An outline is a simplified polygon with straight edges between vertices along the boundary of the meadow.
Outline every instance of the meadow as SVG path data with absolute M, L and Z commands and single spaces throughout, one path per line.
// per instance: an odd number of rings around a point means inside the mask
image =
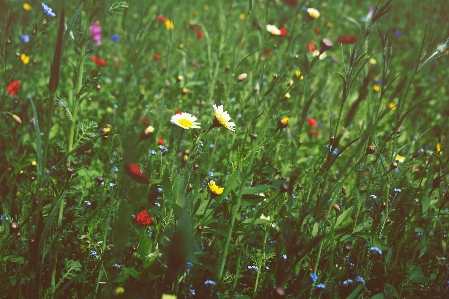
M 388 298 L 449 298 L 449 276 L 447 242 L 449 207 L 449 91 L 449 5 L 445 0 L 315 1 L 286 0 L 140 1 L 114 2 L 110 0 L 26 2 L 0 0 L 0 286 L 0 298 L 230 298 Z

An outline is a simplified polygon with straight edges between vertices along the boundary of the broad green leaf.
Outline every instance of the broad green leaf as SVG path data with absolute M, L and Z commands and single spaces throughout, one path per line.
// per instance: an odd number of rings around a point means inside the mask
M 259 194 L 265 192 L 273 187 L 269 185 L 262 185 L 260 186 L 245 188 L 244 188 L 242 192 L 243 195 L 248 194 Z
M 133 268 L 123 268 L 123 271 L 124 273 L 129 275 L 135 278 L 136 279 L 140 279 L 140 276 L 137 270 Z
M 335 228 L 333 229 L 337 230 L 346 226 L 352 223 L 351 215 L 353 207 L 351 205 L 351 207 L 341 213 L 338 217 L 336 221 Z

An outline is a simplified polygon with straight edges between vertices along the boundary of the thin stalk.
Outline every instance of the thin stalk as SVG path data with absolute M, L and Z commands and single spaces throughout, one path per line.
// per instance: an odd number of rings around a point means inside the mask
M 256 279 L 253 294 L 253 298 L 256 298 L 257 289 L 260 276 L 260 273 L 266 261 L 266 253 L 265 249 L 266 243 L 268 236 L 269 232 L 269 225 L 267 225 L 268 227 L 264 229 L 266 229 L 266 230 L 264 238 L 263 247 L 263 255 L 262 259 L 259 260 L 258 269 L 256 277 Z

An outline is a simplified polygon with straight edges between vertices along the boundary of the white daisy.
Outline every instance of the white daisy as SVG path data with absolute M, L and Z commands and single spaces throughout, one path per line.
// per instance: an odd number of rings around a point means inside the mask
M 215 117 L 214 122 L 212 126 L 217 127 L 222 126 L 232 131 L 235 131 L 235 123 L 230 121 L 231 118 L 227 112 L 223 110 L 223 105 L 218 106 L 214 105 L 213 106 L 213 107 L 215 111 Z
M 199 122 L 194 122 L 198 119 L 196 117 L 188 113 L 182 112 L 183 113 L 173 115 L 170 120 L 172 123 L 177 125 L 185 129 L 196 128 L 201 128 Z
M 273 35 L 281 35 L 281 31 L 276 26 L 268 24 L 266 27 L 267 31 Z

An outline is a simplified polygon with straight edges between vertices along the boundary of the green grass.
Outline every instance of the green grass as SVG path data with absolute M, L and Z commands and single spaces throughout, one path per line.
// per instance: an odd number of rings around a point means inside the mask
M 448 131 L 447 48 L 449 7 L 443 0 L 429 2 L 395 0 L 369 4 L 364 1 L 315 2 L 297 1 L 144 1 L 114 2 L 97 0 L 90 2 L 46 3 L 57 16 L 44 15 L 39 2 L 31 2 L 29 11 L 18 0 L 0 4 L 2 19 L 1 27 L 0 168 L 0 266 L 1 298 L 164 298 L 164 294 L 185 298 L 443 298 L 449 296 L 446 239 L 448 208 Z M 169 121 L 180 111 L 194 115 L 202 128 L 183 129 Z M 235 127 L 235 133 L 215 122 L 214 106 L 223 105 Z M 333 43 L 323 60 L 308 51 L 312 45 L 318 50 L 329 44 L 325 37 Z M 97 44 L 89 28 L 94 21 L 101 26 L 101 44 Z M 287 35 L 271 35 L 265 28 L 269 24 L 286 29 Z M 339 36 L 356 36 L 357 44 L 339 43 Z M 321 13 L 317 19 L 310 18 L 306 8 L 315 8 Z M 12 92 L 12 81 L 20 81 L 20 88 Z M 21 34 L 30 35 L 26 43 Z M 375 9 L 368 15 L 370 5 Z

